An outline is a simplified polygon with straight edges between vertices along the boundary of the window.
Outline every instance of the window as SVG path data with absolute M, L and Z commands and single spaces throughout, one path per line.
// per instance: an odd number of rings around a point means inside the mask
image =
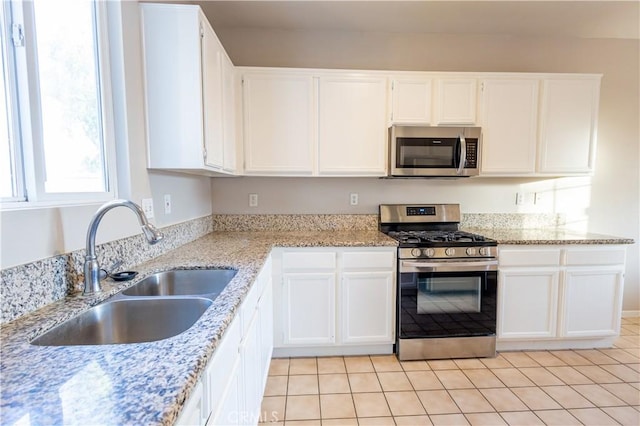
M 113 140 L 111 105 L 108 67 L 105 2 L 97 0 L 49 0 L 15 1 L 2 1 L 0 6 L 2 39 L 2 101 L 0 107 L 0 196 L 4 205 L 19 206 L 26 203 L 96 201 L 115 198 L 115 148 Z

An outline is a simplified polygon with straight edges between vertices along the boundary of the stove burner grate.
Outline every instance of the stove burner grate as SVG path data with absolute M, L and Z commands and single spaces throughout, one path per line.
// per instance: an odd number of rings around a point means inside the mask
M 482 242 L 487 241 L 485 237 L 481 235 L 469 233 L 464 231 L 393 231 L 388 233 L 389 236 L 403 243 L 428 243 L 451 242 L 455 243 L 476 242 Z

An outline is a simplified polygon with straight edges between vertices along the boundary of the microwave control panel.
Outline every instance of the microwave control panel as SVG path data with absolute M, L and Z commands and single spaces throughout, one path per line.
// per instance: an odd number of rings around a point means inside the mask
M 472 140 L 466 139 L 466 157 L 465 168 L 477 168 L 477 155 L 478 145 L 477 140 Z

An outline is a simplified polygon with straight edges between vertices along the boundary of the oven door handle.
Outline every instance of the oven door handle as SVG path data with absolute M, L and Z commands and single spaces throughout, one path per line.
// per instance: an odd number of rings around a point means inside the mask
M 484 261 L 466 261 L 444 262 L 427 262 L 405 261 L 404 260 L 400 262 L 400 273 L 407 272 L 452 272 L 475 271 L 494 271 L 498 270 L 498 260 Z

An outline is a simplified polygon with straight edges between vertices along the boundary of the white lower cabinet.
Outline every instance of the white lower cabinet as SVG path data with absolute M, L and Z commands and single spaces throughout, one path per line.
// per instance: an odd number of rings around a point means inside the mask
M 266 383 L 273 347 L 273 302 L 271 261 L 268 259 L 239 309 L 238 313 L 227 328 L 212 358 L 209 362 L 193 393 L 185 404 L 176 424 L 183 425 L 256 425 L 259 420 L 261 403 Z
M 621 304 L 623 281 L 623 269 L 615 268 L 569 268 L 565 271 L 562 320 L 560 332 L 561 336 L 570 337 L 617 336 L 619 331 L 621 315 L 620 308 Z
M 374 272 L 342 272 L 341 313 L 342 319 L 341 323 L 342 331 L 341 335 L 343 343 L 386 343 L 394 337 L 393 322 L 394 306 L 391 301 L 395 300 L 394 293 L 395 286 L 393 281 L 394 275 L 392 271 Z M 376 315 L 371 315 L 374 310 Z
M 185 405 L 181 414 L 174 425 L 179 426 L 200 425 L 204 424 L 207 420 L 208 413 L 205 406 L 206 402 L 204 395 L 203 386 L 200 381 L 196 386 L 191 396 Z
M 283 339 L 284 345 L 333 344 L 335 340 L 335 273 L 284 273 L 283 278 L 283 289 L 284 297 L 283 312 L 285 325 Z
M 223 390 L 221 397 L 216 403 L 217 411 L 212 411 L 206 423 L 208 425 L 238 425 L 245 424 L 241 422 L 240 414 L 244 412 L 244 404 L 242 392 L 244 388 L 242 384 L 244 376 L 242 375 L 241 360 L 237 356 L 232 362 L 230 367 L 222 367 L 229 375 L 226 385 L 220 386 Z M 217 383 L 225 383 L 223 382 L 210 382 L 212 387 Z
M 546 338 L 555 337 L 557 325 L 558 289 L 559 271 L 542 268 L 531 271 L 505 269 L 500 271 L 501 276 L 499 289 L 500 309 L 498 331 L 500 338 Z
M 395 273 L 396 247 L 361 247 L 357 248 L 307 248 L 275 249 L 273 253 L 274 269 L 274 353 L 281 356 L 346 355 L 364 353 L 391 353 L 395 337 Z
M 614 338 L 619 334 L 626 248 L 622 246 L 587 246 L 500 246 L 499 256 L 500 262 L 498 308 L 498 349 L 553 349 L 599 347 L 611 346 Z

